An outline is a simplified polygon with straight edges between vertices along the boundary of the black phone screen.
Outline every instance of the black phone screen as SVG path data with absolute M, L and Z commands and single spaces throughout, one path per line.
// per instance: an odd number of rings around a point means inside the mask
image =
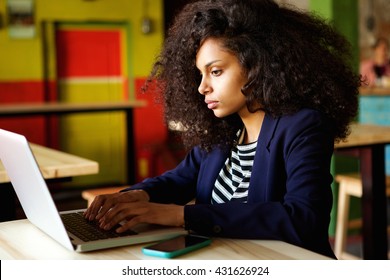
M 190 235 L 184 235 L 186 236 L 181 236 L 168 240 L 158 243 L 149 247 L 149 249 L 152 249 L 157 251 L 168 252 L 172 252 L 184 249 L 198 244 L 209 240 L 209 238 L 200 236 Z

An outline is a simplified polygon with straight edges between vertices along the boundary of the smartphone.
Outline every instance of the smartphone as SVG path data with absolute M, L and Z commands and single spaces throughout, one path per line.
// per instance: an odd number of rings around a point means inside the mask
M 162 241 L 156 244 L 150 245 L 142 248 L 142 252 L 147 255 L 168 258 L 173 258 L 177 256 L 181 255 L 209 245 L 211 243 L 211 239 L 207 237 L 188 234 L 190 235 L 184 235 L 176 237 L 172 239 Z

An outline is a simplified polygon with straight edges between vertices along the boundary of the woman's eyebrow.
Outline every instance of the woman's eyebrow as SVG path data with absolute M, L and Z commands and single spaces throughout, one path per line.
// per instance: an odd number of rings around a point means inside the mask
M 209 67 L 213 64 L 222 60 L 214 60 L 210 62 L 205 65 L 205 68 Z
M 218 59 L 216 60 L 214 60 L 209 62 L 204 65 L 203 69 L 210 67 L 212 65 L 217 62 L 221 61 L 223 60 Z

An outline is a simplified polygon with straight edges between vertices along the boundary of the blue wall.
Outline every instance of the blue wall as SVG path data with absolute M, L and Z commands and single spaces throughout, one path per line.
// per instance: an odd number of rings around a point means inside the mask
M 360 105 L 359 118 L 359 122 L 364 123 L 371 124 L 386 125 L 390 125 L 390 96 L 378 96 L 372 95 L 374 96 L 360 96 Z M 390 145 L 387 145 L 385 151 L 386 174 L 390 176 Z

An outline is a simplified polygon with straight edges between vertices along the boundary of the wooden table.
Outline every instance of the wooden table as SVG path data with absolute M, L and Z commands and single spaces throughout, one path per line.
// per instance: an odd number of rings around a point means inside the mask
M 71 259 L 110 260 L 117 260 L 146 259 L 151 260 L 160 258 L 147 256 L 142 253 L 141 249 L 145 244 L 134 245 L 86 253 L 77 253 L 69 250 L 63 247 L 29 222 L 30 221 L 24 219 L 8 222 L 0 223 L 0 260 L 13 259 L 25 259 L 29 260 L 40 259 L 58 259 L 62 260 Z M 272 260 L 283 260 L 296 259 L 307 260 L 311 259 L 322 260 L 331 260 L 327 257 L 281 241 L 259 240 L 243 240 L 225 239 L 215 238 L 210 246 L 201 249 L 182 256 L 177 259 L 207 260 L 214 259 L 221 260 L 236 259 L 259 260 L 263 259 Z
M 59 151 L 45 147 L 33 144 L 30 144 L 33 153 L 37 161 L 44 178 L 47 179 L 61 179 L 84 175 L 95 174 L 99 172 L 99 166 L 97 162 Z M 9 179 L 2 163 L 0 161 L 0 221 L 4 221 L 12 219 L 15 217 L 15 194 Z
M 335 153 L 353 156 L 359 158 L 360 162 L 360 170 L 363 186 L 362 205 L 363 237 L 363 259 L 387 259 L 388 244 L 387 237 L 387 210 L 385 176 L 385 161 L 384 157 L 386 144 L 390 144 L 390 126 L 381 126 L 355 123 L 351 127 L 351 132 L 346 142 L 342 142 L 335 145 Z
M 371 96 L 386 96 L 390 95 L 390 88 L 388 87 L 361 87 L 359 90 L 360 95 L 366 96 L 364 95 Z
M 96 174 L 99 172 L 99 166 L 97 162 L 70 154 L 59 151 L 38 145 L 30 143 L 30 146 L 39 166 L 43 176 L 46 179 L 63 178 L 83 175 Z M 2 163 L 0 161 L 0 183 L 6 183 L 10 182 L 5 169 Z
M 79 113 L 106 112 L 111 111 L 123 111 L 126 115 L 126 149 L 128 183 L 135 183 L 135 161 L 134 140 L 133 117 L 133 109 L 142 107 L 146 105 L 146 101 L 136 100 L 130 101 L 111 102 L 77 103 L 50 102 L 42 103 L 34 103 L 12 104 L 0 104 L 0 117 L 13 117 L 28 116 L 41 115 L 45 116 L 70 114 Z

